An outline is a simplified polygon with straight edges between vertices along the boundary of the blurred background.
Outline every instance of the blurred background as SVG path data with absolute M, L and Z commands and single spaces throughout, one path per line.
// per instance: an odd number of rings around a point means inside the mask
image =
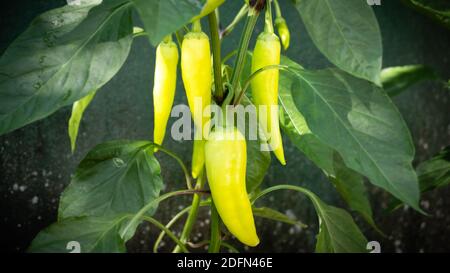
M 98 92 L 92 103 L 86 111 L 81 123 L 76 152 L 71 154 L 67 126 L 72 107 L 66 107 L 47 118 L 0 137 L 0 252 L 24 252 L 38 232 L 56 220 L 58 203 L 60 194 L 68 184 L 72 173 L 85 154 L 96 145 L 106 141 L 120 139 L 151 139 L 153 127 L 152 94 L 155 50 L 144 37 L 135 39 L 128 60 L 116 76 Z M 386 192 L 368 185 L 376 222 L 386 235 L 382 236 L 376 233 L 355 214 L 356 220 L 369 241 L 376 240 L 381 242 L 381 252 L 450 252 L 450 186 L 422 195 L 421 207 L 429 213 L 428 217 L 406 208 L 401 208 L 392 213 L 385 211 L 391 198 Z M 400 1 L 382 1 L 381 6 L 373 6 L 382 32 L 383 44 L 383 67 L 413 64 L 426 64 L 436 70 L 443 79 L 450 79 L 450 31 L 421 14 L 404 6 Z M 450 143 L 450 91 L 440 83 L 426 82 L 415 86 L 398 96 L 394 100 L 410 129 L 416 148 L 415 165 L 431 157 Z M 257 219 L 257 229 L 262 241 L 258 247 L 246 251 L 261 252 L 314 252 L 315 238 L 318 229 L 316 215 L 309 200 L 298 193 L 283 191 L 274 193 L 260 201 L 261 205 L 273 207 L 309 225 L 307 229 L 302 229 L 266 220 Z M 262 187 L 281 183 L 301 185 L 313 191 L 328 203 L 340 207 L 347 207 L 320 170 L 298 151 L 285 136 L 284 143 L 288 165 L 284 168 L 274 159 Z M 15 0 L 3 5 L 0 14 L 0 52 L 2 53 L 13 40 L 26 29 L 33 18 L 46 10 L 64 5 L 65 0 Z M 281 0 L 282 10 L 291 30 L 291 46 L 285 54 L 309 69 L 319 69 L 332 66 L 314 46 L 306 31 L 298 14 L 289 1 Z M 167 191 L 184 187 L 184 176 L 176 162 L 167 156 L 158 154 Z M 143 223 L 135 238 L 127 244 L 129 252 L 150 252 L 159 230 Z M 165 223 L 184 206 L 190 203 L 190 197 L 182 197 L 162 202 L 155 218 Z M 165 144 L 171 150 L 181 155 L 185 163 L 190 165 L 192 142 L 176 142 L 167 137 Z M 201 209 L 199 221 L 193 233 L 194 242 L 209 238 L 208 209 Z M 221 10 L 222 25 L 228 24 L 240 8 L 242 1 L 228 1 Z M 223 54 L 229 53 L 237 45 L 242 27 L 242 22 L 223 43 Z M 181 81 L 179 79 L 175 104 L 187 104 Z M 169 239 L 162 246 L 161 251 L 170 251 L 173 244 Z M 263 27 L 261 17 L 256 31 L 260 32 Z M 241 250 L 240 244 L 231 242 Z M 255 34 L 250 46 L 254 46 Z M 177 232 L 181 229 L 181 225 L 176 227 Z

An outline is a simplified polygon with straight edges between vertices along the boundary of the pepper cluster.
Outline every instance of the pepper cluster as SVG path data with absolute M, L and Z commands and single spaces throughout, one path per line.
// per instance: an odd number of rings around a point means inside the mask
M 208 0 L 205 5 L 201 14 L 193 18 L 193 26 L 191 31 L 184 35 L 181 45 L 181 74 L 188 102 L 196 129 L 192 161 L 192 177 L 197 178 L 206 168 L 206 174 L 213 201 L 220 217 L 227 228 L 238 240 L 249 246 L 255 246 L 260 243 L 256 231 L 251 204 L 246 189 L 246 178 L 247 150 L 245 138 L 238 129 L 227 126 L 217 126 L 210 132 L 205 126 L 212 117 L 208 107 L 213 101 L 213 71 L 209 37 L 201 29 L 200 18 L 214 11 L 225 0 Z M 252 98 L 256 107 L 265 107 L 269 114 L 258 116 L 259 123 L 265 133 L 275 155 L 281 164 L 286 165 L 278 119 L 278 91 L 279 69 L 272 69 L 263 71 L 265 67 L 279 65 L 281 50 L 280 38 L 273 31 L 270 9 L 271 1 L 265 1 L 265 6 L 269 8 L 266 14 L 266 29 L 259 35 L 253 52 L 251 70 L 255 75 L 251 82 Z M 155 78 L 153 96 L 155 111 L 154 142 L 162 145 L 170 112 L 173 104 L 176 86 L 177 66 L 179 58 L 177 45 L 168 37 L 157 47 L 155 70 Z M 275 22 L 284 50 L 289 47 L 289 31 L 279 9 L 278 2 L 275 1 L 277 16 Z M 193 107 L 199 107 L 196 101 L 200 101 L 201 111 L 195 111 Z

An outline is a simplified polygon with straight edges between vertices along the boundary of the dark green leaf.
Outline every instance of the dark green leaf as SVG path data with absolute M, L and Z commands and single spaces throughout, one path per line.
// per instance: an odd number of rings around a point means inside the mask
M 70 242 L 74 242 L 79 245 L 81 253 L 99 252 L 102 253 L 126 252 L 125 241 L 119 237 L 119 232 L 121 227 L 127 221 L 125 216 L 118 217 L 91 217 L 69 218 L 51 225 L 39 233 L 32 242 L 28 250 L 30 252 L 61 253 L 71 253 Z
M 70 184 L 62 194 L 59 209 L 59 219 L 83 216 L 92 216 L 99 217 L 120 215 L 126 213 L 135 214 L 148 203 L 158 197 L 163 186 L 159 164 L 153 154 L 153 145 L 146 141 L 112 141 L 95 147 L 81 162 Z M 148 211 L 147 215 L 151 216 L 156 211 L 156 205 L 152 210 Z
M 190 22 L 192 18 L 200 13 L 206 0 L 131 0 L 134 4 L 143 22 L 145 30 L 149 34 L 149 38 L 152 45 L 157 46 L 165 36 L 174 32 Z
M 381 79 L 383 88 L 388 95 L 392 97 L 399 94 L 413 85 L 426 80 L 430 80 L 437 79 L 435 72 L 430 68 L 423 65 L 409 65 L 405 66 L 393 67 L 383 69 L 381 73 Z
M 6 133 L 37 120 L 41 119 L 51 114 L 61 107 L 68 105 L 84 97 L 90 92 L 101 87 L 113 77 L 123 64 L 128 55 L 132 41 L 132 24 L 130 4 L 124 0 L 101 1 L 97 0 L 85 0 L 79 5 L 69 5 L 46 12 L 35 19 L 27 30 L 16 39 L 5 52 L 0 60 L 0 134 Z
M 293 219 L 292 219 L 286 215 L 276 210 L 266 207 L 261 207 L 257 208 L 253 208 L 253 213 L 255 216 L 264 218 L 284 223 L 297 226 L 303 228 L 307 227 L 305 224 L 297 220 Z
M 332 70 L 315 71 L 297 70 L 297 79 L 291 88 L 296 108 L 302 113 L 311 131 L 320 141 L 333 148 L 341 155 L 346 166 L 368 177 L 373 184 L 383 188 L 406 203 L 418 210 L 419 192 L 417 177 L 412 167 L 411 163 L 414 157 L 414 149 L 410 135 L 405 123 L 397 109 L 387 95 L 379 89 L 365 81 L 357 79 L 338 70 Z
M 355 253 L 366 252 L 367 240 L 353 220 L 349 213 L 342 209 L 331 206 L 324 203 L 315 195 L 311 195 L 310 197 L 317 211 L 320 221 L 320 228 L 318 236 L 317 234 L 316 252 L 323 253 Z
M 321 253 L 363 253 L 367 252 L 366 248 L 367 240 L 355 223 L 349 213 L 342 209 L 334 207 L 321 203 L 319 211 L 319 216 L 321 221 L 319 234 L 317 235 L 316 252 Z
M 84 113 L 84 112 L 91 102 L 94 97 L 96 93 L 96 91 L 94 91 L 89 94 L 83 98 L 73 103 L 71 116 L 69 120 L 68 127 L 68 132 L 70 139 L 72 152 L 74 152 L 76 147 L 76 142 L 78 134 L 79 126 Z
M 377 229 L 372 218 L 372 210 L 365 189 L 361 175 L 349 169 L 341 162 L 333 149 L 323 143 L 310 131 L 302 114 L 298 111 L 292 98 L 291 89 L 295 81 L 294 76 L 290 73 L 281 73 L 280 80 L 280 103 L 282 107 L 280 118 L 280 123 L 284 131 L 288 136 L 292 143 L 320 168 L 324 171 L 348 205 L 352 209 L 360 213 L 367 222 Z M 301 68 L 301 66 L 283 56 L 282 64 L 290 66 L 292 68 Z
M 343 70 L 357 77 L 371 81 L 381 86 L 380 77 L 382 58 L 382 47 L 380 31 L 377 20 L 371 8 L 365 1 L 357 0 L 347 0 L 343 1 L 327 0 L 295 0 L 295 5 L 301 16 L 307 30 L 313 41 L 320 51 L 334 64 Z
M 417 167 L 417 173 L 419 177 L 420 188 L 422 192 L 428 191 L 450 184 L 450 145 L 444 149 L 438 154 L 434 157 L 429 160 L 422 163 Z

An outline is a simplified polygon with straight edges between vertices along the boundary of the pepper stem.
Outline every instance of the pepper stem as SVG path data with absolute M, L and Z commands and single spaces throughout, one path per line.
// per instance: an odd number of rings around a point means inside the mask
M 278 0 L 273 0 L 275 9 L 276 17 L 277 18 L 282 18 L 282 15 L 280 7 Z
M 211 35 L 212 47 L 213 58 L 214 78 L 215 91 L 214 96 L 216 101 L 219 105 L 222 103 L 224 95 L 223 89 L 222 76 L 221 53 L 221 43 L 219 35 L 219 29 L 218 22 L 217 13 L 213 12 L 208 15 L 210 31 Z
M 172 42 L 172 34 L 168 34 L 170 35 L 165 36 L 163 40 L 164 43 L 167 43 Z
M 274 33 L 274 29 L 272 19 L 271 2 L 271 0 L 266 0 L 266 4 L 265 21 L 265 27 L 264 31 L 270 33 Z
M 192 32 L 202 32 L 202 29 L 200 19 L 199 20 L 195 20 L 192 24 Z

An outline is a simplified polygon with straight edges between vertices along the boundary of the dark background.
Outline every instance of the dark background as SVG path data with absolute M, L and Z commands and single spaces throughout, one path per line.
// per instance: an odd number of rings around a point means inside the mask
M 86 112 L 81 124 L 76 153 L 71 154 L 67 126 L 71 108 L 67 107 L 47 118 L 0 137 L 0 251 L 24 251 L 38 232 L 56 220 L 59 195 L 68 184 L 77 164 L 89 150 L 97 144 L 113 139 L 151 139 L 153 127 L 152 97 L 154 50 L 144 37 L 135 40 L 128 60 L 113 80 L 101 89 Z M 369 240 L 379 240 L 383 252 L 450 252 L 450 210 L 449 187 L 423 195 L 421 205 L 431 216 L 426 217 L 406 208 L 390 213 L 384 211 L 391 197 L 382 190 L 369 186 L 376 222 L 388 237 L 383 237 L 372 231 L 359 217 L 355 217 Z M 374 8 L 382 31 L 384 56 L 383 67 L 411 64 L 426 64 L 432 66 L 445 79 L 450 79 L 450 31 L 396 1 L 382 1 L 382 5 Z M 450 93 L 441 84 L 428 82 L 417 85 L 394 99 L 410 128 L 417 151 L 415 165 L 429 158 L 450 143 Z M 266 206 L 271 206 L 308 224 L 308 228 L 300 229 L 266 220 L 257 220 L 257 230 L 263 242 L 251 252 L 312 252 L 314 248 L 317 220 L 311 205 L 305 197 L 293 192 L 277 192 L 259 202 Z M 274 159 L 264 182 L 264 187 L 282 183 L 296 184 L 309 188 L 330 204 L 346 207 L 342 201 L 321 172 L 284 137 L 287 165 L 284 169 Z M 64 0 L 15 0 L 3 5 L 0 14 L 0 52 L 4 51 L 17 36 L 24 31 L 35 16 L 49 9 L 64 5 Z M 291 46 L 286 55 L 310 69 L 324 68 L 330 65 L 311 42 L 298 14 L 288 1 L 281 0 L 282 9 L 292 31 Z M 162 174 L 168 190 L 184 187 L 183 175 L 178 165 L 165 155 L 158 155 L 162 168 Z M 134 239 L 127 244 L 130 252 L 150 252 L 159 230 L 151 226 L 143 225 Z M 155 217 L 165 223 L 182 207 L 191 201 L 187 198 L 165 200 Z M 200 219 L 193 233 L 193 240 L 200 241 L 210 236 L 206 210 L 201 210 Z M 168 138 L 166 144 L 168 148 L 180 154 L 186 163 L 190 165 L 191 142 L 178 143 Z M 229 23 L 240 7 L 242 1 L 227 1 L 221 12 L 221 22 Z M 230 52 L 238 43 L 242 23 L 225 41 L 223 47 L 224 54 Z M 187 102 L 179 79 L 175 104 Z M 168 240 L 161 250 L 168 251 L 173 243 Z M 256 30 L 262 31 L 261 19 Z

